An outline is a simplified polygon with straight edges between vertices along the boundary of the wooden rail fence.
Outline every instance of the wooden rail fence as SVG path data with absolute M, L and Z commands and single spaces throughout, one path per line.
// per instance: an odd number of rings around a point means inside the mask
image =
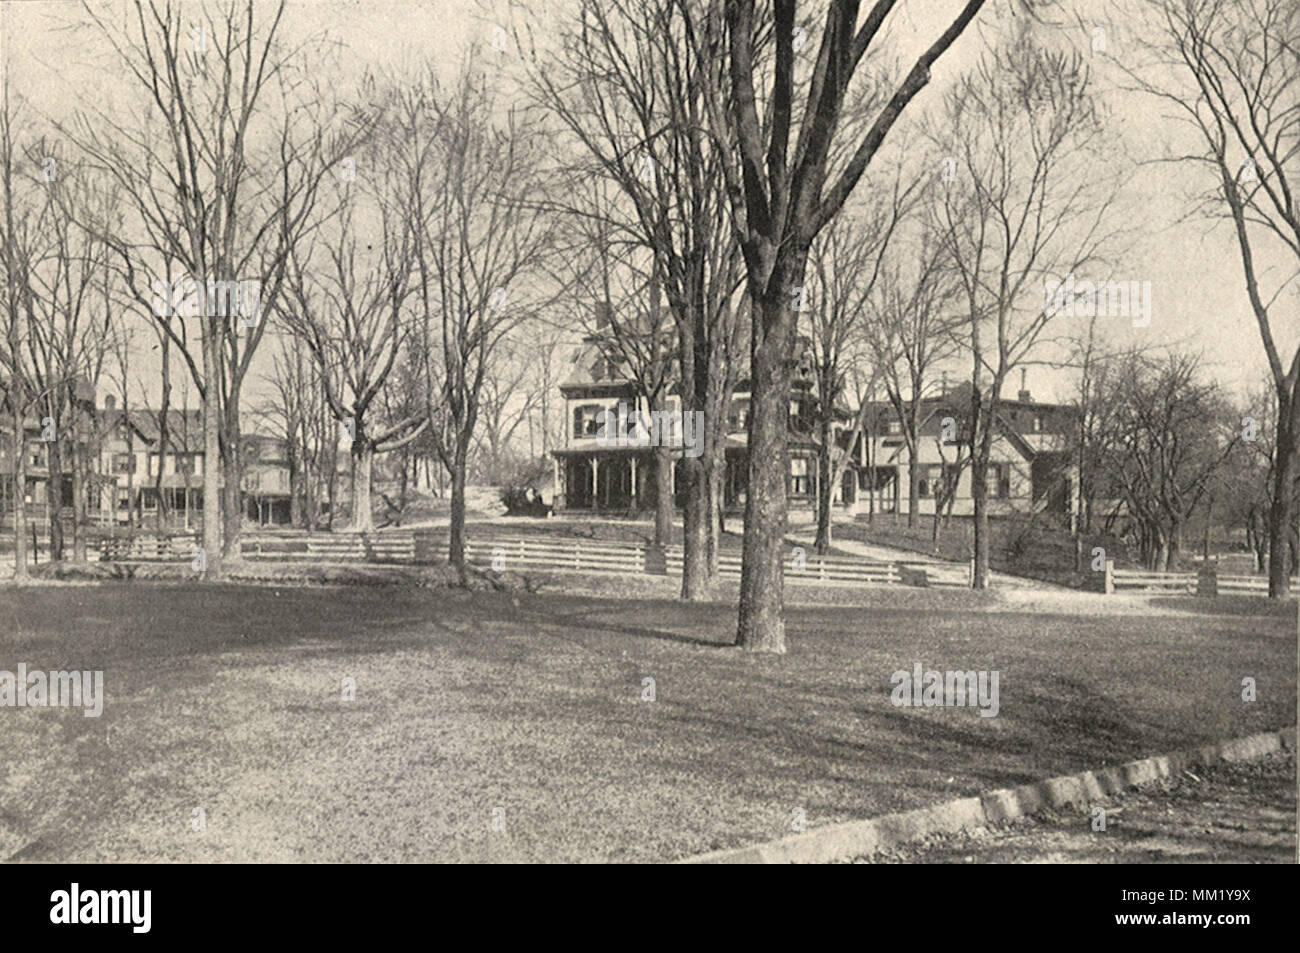
M 1267 577 L 1237 574 L 1220 575 L 1213 564 L 1203 565 L 1196 571 L 1170 572 L 1158 572 L 1142 570 L 1115 570 L 1112 560 L 1107 560 L 1104 571 L 1098 573 L 1098 590 L 1106 594 L 1122 591 L 1181 593 L 1212 597 L 1222 593 L 1239 593 L 1267 595 L 1269 587 Z M 1291 577 L 1292 590 L 1300 589 L 1300 577 Z

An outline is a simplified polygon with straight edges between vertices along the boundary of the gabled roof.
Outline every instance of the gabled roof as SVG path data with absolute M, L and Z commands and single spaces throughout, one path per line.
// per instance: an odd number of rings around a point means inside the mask
M 169 409 L 167 416 L 168 449 L 189 452 L 202 452 L 202 410 Z M 160 423 L 161 411 L 142 409 L 128 411 L 126 418 L 133 431 L 148 444 L 155 445 L 159 442 L 161 432 Z M 103 422 L 106 428 L 115 428 L 121 424 L 123 417 L 121 410 L 107 409 L 103 413 Z

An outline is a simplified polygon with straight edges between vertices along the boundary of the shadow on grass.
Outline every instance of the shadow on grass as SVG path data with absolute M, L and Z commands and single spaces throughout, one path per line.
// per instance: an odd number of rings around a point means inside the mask
M 1209 615 L 1231 615 L 1294 618 L 1297 612 L 1297 600 L 1293 597 L 1286 600 L 1275 600 L 1253 595 L 1221 595 L 1215 598 L 1173 597 L 1153 597 L 1148 602 L 1153 607 L 1174 609 L 1181 612 Z

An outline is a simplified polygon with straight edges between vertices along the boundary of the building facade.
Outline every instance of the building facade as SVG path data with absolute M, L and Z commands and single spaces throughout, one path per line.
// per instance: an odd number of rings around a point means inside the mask
M 170 531 L 192 531 L 200 525 L 203 502 L 204 456 L 200 410 L 169 409 L 165 423 L 159 411 L 144 408 L 121 411 L 110 394 L 97 407 L 92 389 L 88 389 L 78 407 L 82 419 L 77 437 L 85 470 L 87 520 L 94 526 L 160 526 Z M 28 519 L 38 531 L 54 517 L 69 523 L 74 518 L 72 488 L 74 469 L 66 434 L 58 474 L 51 474 L 53 433 L 34 415 L 25 422 L 25 500 Z M 257 525 L 287 525 L 290 521 L 289 471 L 282 438 L 254 433 L 243 435 L 243 494 L 245 519 Z M 0 420 L 0 524 L 11 530 L 15 466 L 12 457 L 12 422 Z
M 971 407 L 969 384 L 919 401 L 920 434 L 915 461 L 908 452 L 901 419 L 889 401 L 875 402 L 862 415 L 862 432 L 855 435 L 860 408 L 837 408 L 831 433 L 838 452 L 850 449 L 837 477 L 822 473 L 816 401 L 809 376 L 798 376 L 790 396 L 787 497 L 792 522 L 811 519 L 822 479 L 832 478 L 832 509 L 846 515 L 873 512 L 908 514 L 911 470 L 918 472 L 917 513 L 933 515 L 937 504 L 950 502 L 953 515 L 973 513 L 972 476 L 962 444 Z M 680 416 L 680 395 L 671 389 L 657 422 L 631 376 L 622 374 L 590 346 L 560 386 L 565 413 L 564 445 L 552 452 L 555 510 L 626 514 L 653 509 L 656 501 L 654 446 L 666 446 L 673 462 L 670 490 L 679 509 L 684 503 L 683 461 L 693 450 L 698 428 Z M 1016 399 L 1000 402 L 987 478 L 990 512 L 1071 511 L 1077 487 L 1067 448 L 1075 414 L 1067 405 L 1037 402 L 1023 389 Z M 743 511 L 747 487 L 749 383 L 738 383 L 728 413 L 725 459 L 724 509 L 732 513 Z M 955 478 L 955 493 L 947 484 Z

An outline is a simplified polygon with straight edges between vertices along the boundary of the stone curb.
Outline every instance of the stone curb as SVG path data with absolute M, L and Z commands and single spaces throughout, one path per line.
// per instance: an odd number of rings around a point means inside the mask
M 1053 778 L 928 807 L 867 820 L 835 824 L 758 845 L 712 852 L 678 861 L 682 863 L 729 864 L 764 863 L 825 863 L 865 855 L 920 840 L 936 834 L 950 834 L 1028 815 L 1050 808 L 1078 808 L 1157 779 L 1176 775 L 1188 767 L 1257 759 L 1280 750 L 1296 750 L 1297 730 L 1291 727 L 1095 770 Z

